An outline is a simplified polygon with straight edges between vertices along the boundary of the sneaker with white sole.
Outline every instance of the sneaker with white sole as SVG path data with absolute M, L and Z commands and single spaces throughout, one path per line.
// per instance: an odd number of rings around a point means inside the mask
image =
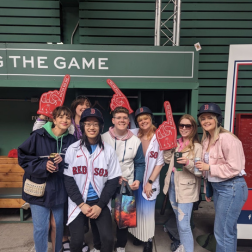
M 89 252 L 99 252 L 101 251 L 94 248 Z
M 30 204 L 26 202 L 21 206 L 22 209 L 27 210 L 30 208 Z
M 184 247 L 182 244 L 174 251 L 177 252 L 185 252 Z
M 116 252 L 125 252 L 125 248 L 121 247 L 117 247 L 116 250 Z
M 83 243 L 83 245 L 82 252 L 89 252 L 90 250 L 87 244 L 85 243 Z M 99 252 L 101 251 L 95 250 Z

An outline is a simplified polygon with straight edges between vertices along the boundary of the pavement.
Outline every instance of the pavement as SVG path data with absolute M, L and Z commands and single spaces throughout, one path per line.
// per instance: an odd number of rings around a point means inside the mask
M 33 239 L 33 227 L 32 223 L 0 223 L 0 252 L 35 252 L 34 244 Z M 214 214 L 214 210 L 213 203 L 201 202 L 199 210 L 194 211 L 193 216 L 193 220 L 195 227 L 193 230 L 194 242 L 195 247 L 194 252 L 207 252 L 208 250 L 204 249 L 197 243 L 196 239 L 198 236 L 213 232 Z M 171 251 L 170 248 L 171 241 L 167 233 L 165 233 L 163 227 L 163 223 L 167 220 L 169 211 L 167 209 L 165 214 L 161 216 L 158 209 L 156 212 L 156 225 L 155 236 L 153 242 L 153 252 L 167 252 Z M 246 240 L 238 243 L 238 252 L 252 252 L 252 240 Z M 126 252 L 143 252 L 143 246 L 137 246 L 137 247 L 132 244 L 133 238 L 129 233 L 128 242 L 126 248 Z M 14 216 L 13 214 L 2 215 L 0 211 L 0 221 L 8 221 L 18 220 L 18 215 Z M 92 249 L 92 235 L 90 230 L 85 236 L 85 240 L 89 245 Z M 49 243 L 48 248 L 48 252 L 52 252 L 51 243 Z M 31 218 L 27 220 L 31 222 Z M 114 233 L 115 231 L 115 225 L 114 227 Z

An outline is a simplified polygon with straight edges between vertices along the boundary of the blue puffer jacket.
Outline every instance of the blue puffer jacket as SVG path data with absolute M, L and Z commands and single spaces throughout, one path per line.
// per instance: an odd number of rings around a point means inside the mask
M 45 192 L 43 197 L 35 197 L 22 192 L 22 199 L 29 203 L 43 206 L 49 208 L 61 204 L 65 203 L 67 200 L 67 196 L 66 191 L 64 185 L 63 175 L 64 169 L 64 159 L 65 155 L 61 155 L 63 160 L 59 165 L 59 172 L 51 173 L 46 170 L 46 164 L 48 160 L 48 156 L 52 153 L 57 153 L 58 146 L 61 146 L 61 153 L 65 154 L 67 147 L 76 141 L 75 137 L 72 135 L 64 133 L 63 138 L 56 139 L 44 128 L 42 128 L 32 132 L 30 136 L 24 143 L 19 146 L 18 151 L 18 163 L 25 171 L 23 178 L 23 184 L 27 178 L 36 183 L 40 184 L 46 182 Z

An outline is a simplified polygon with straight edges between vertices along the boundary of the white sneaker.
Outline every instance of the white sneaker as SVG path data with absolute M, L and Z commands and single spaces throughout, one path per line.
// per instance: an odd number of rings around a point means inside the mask
M 185 252 L 184 247 L 182 244 L 173 252 Z
M 125 252 L 125 248 L 121 247 L 117 247 L 116 250 L 116 252 Z
M 99 252 L 101 251 L 94 248 L 89 252 Z
M 30 204 L 26 202 L 20 207 L 25 210 L 26 210 L 30 208 Z
M 89 248 L 87 244 L 83 243 L 83 245 L 82 252 L 88 252 L 89 250 Z

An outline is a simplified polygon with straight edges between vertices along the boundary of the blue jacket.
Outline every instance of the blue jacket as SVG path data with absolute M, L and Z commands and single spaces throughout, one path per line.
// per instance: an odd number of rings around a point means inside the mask
M 67 200 L 67 196 L 64 184 L 63 174 L 64 170 L 64 159 L 65 155 L 61 155 L 63 160 L 59 165 L 59 172 L 51 173 L 46 170 L 46 164 L 48 160 L 49 153 L 57 153 L 57 145 L 60 145 L 61 145 L 61 139 L 58 139 L 58 144 L 54 138 L 49 134 L 45 128 L 41 128 L 32 132 L 29 138 L 22 144 L 18 148 L 18 161 L 19 165 L 23 168 L 25 172 L 23 178 L 23 186 L 26 179 L 27 178 L 36 183 L 40 184 L 46 182 L 45 192 L 43 197 L 35 197 L 22 192 L 22 199 L 31 204 L 40 205 L 48 208 L 65 203 Z M 64 137 L 63 135 L 61 153 L 65 154 L 67 147 L 76 141 L 75 136 L 68 134 Z M 47 157 L 41 157 L 46 155 Z

